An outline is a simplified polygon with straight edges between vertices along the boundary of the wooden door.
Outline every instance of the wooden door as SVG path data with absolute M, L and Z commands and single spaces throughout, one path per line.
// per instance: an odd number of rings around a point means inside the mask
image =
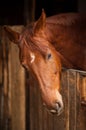
M 84 81 L 83 73 L 81 74 L 75 71 L 67 70 L 63 70 L 62 75 L 61 83 L 62 87 L 62 91 L 61 92 L 63 97 L 64 105 L 64 109 L 63 113 L 59 116 L 53 115 L 48 112 L 43 106 L 43 105 L 40 94 L 38 87 L 38 85 L 35 80 L 31 79 L 30 78 L 31 83 L 30 90 L 30 130 L 85 130 L 86 128 L 86 106 L 81 106 L 81 97 L 82 95 L 80 93 L 83 86 L 83 84 L 86 88 L 86 80 Z M 86 74 L 86 73 L 84 73 L 84 77 Z M 85 89 L 85 93 L 86 95 L 86 91 Z

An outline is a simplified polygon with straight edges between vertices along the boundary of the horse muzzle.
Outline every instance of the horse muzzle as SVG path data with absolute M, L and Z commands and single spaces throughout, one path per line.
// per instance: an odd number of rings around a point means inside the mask
M 53 105 L 55 106 L 51 109 L 50 108 L 50 112 L 53 114 L 56 114 L 58 117 L 63 111 L 63 103 L 61 102 L 62 103 L 58 102 L 57 102 Z
M 48 105 L 50 104 L 46 105 L 48 104 L 44 104 L 44 105 L 48 110 L 50 113 L 55 114 L 58 116 L 63 112 L 64 107 L 62 99 L 62 97 L 58 92 L 59 96 L 58 100 L 53 101 L 52 104 Z

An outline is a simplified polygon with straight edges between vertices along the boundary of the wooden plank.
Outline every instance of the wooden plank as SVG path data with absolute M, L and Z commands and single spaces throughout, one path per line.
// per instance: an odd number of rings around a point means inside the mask
M 8 59 L 8 45 L 6 45 L 5 38 L 5 36 L 3 30 L 1 30 L 0 34 L 1 32 L 1 36 L 2 40 L 1 39 L 2 47 L 2 97 L 1 101 L 2 99 L 1 103 L 2 101 L 1 105 L 2 103 L 1 108 L 1 116 L 2 120 L 1 118 L 2 122 L 1 125 L 1 129 L 4 130 L 8 129 L 10 125 L 9 124 L 9 117 L 8 102 L 8 92 L 9 86 L 8 83 L 9 83 L 8 80 L 9 80 L 8 76 L 9 78 L 8 73 L 9 75 L 8 70 L 8 61 L 7 63 Z
M 77 75 L 75 76 L 77 76 L 77 80 L 76 89 L 77 89 L 76 98 L 77 99 L 76 102 L 76 130 L 82 130 L 82 128 L 80 126 L 80 122 L 83 122 L 81 121 L 80 120 L 80 113 L 81 107 L 80 94 L 81 91 L 80 90 L 81 85 L 82 85 L 81 81 L 81 77 L 79 73 L 77 71 Z
M 30 129 L 33 130 L 38 128 L 39 119 L 38 112 L 38 108 L 39 104 L 38 99 L 38 90 L 37 86 L 38 86 L 36 81 L 35 80 L 32 76 L 31 74 L 30 77 L 30 106 L 31 104 L 30 111 Z M 34 81 L 34 82 L 33 83 L 33 81 Z
M 42 124 L 43 129 L 49 129 L 49 120 L 50 114 L 46 107 L 45 107 L 41 110 L 43 110 L 42 115 L 43 120 L 42 118 L 43 121 L 43 126 Z M 50 128 L 50 130 L 51 130 L 51 129 Z
M 0 25 L 0 129 L 2 129 L 3 121 L 3 86 L 2 81 L 3 83 L 2 76 L 3 75 L 2 71 L 3 73 L 2 68 L 3 68 L 2 65 L 3 65 L 2 58 L 2 53 L 3 55 L 2 48 L 2 38 L 1 40 L 2 36 L 2 30 Z
M 62 85 L 62 93 L 64 104 L 64 112 L 63 116 L 64 122 L 64 128 L 65 130 L 69 130 L 69 85 L 68 78 L 69 78 L 68 74 L 69 76 L 68 71 L 64 70 L 63 70 L 61 75 L 62 77 L 61 83 Z
M 38 90 L 38 117 L 39 115 L 38 126 L 39 130 L 43 130 L 43 117 L 42 119 L 43 113 L 43 109 L 44 109 L 41 97 L 39 88 Z M 45 118 L 45 120 L 46 120 L 46 119 Z
M 2 28 L 0 26 L 0 86 L 2 83 L 2 38 L 1 40 L 2 37 L 2 33 L 1 35 L 2 31 Z
M 79 78 L 78 84 L 80 85 L 78 85 L 80 89 L 79 88 L 80 92 L 80 98 L 79 103 L 81 104 L 77 105 L 77 114 L 78 112 L 77 120 L 78 118 L 77 126 L 77 130 L 86 130 L 86 106 L 82 105 L 81 106 L 82 96 L 83 95 L 82 92 L 83 90 L 82 89 L 84 84 L 86 87 L 85 81 L 84 77 L 85 78 L 84 76 L 86 75 L 83 76 L 83 74 L 81 74 L 80 73 Z
M 86 75 L 82 76 L 82 81 L 81 94 L 81 103 L 82 105 L 86 105 Z
M 76 72 L 69 71 L 68 73 L 69 73 L 68 79 L 69 85 L 69 130 L 76 130 Z
M 12 122 L 12 124 L 11 129 L 13 130 L 17 130 L 22 129 L 20 130 L 25 130 L 25 81 L 24 77 L 25 77 L 24 73 L 24 69 L 21 66 L 19 60 L 19 51 L 17 46 L 12 43 L 6 38 L 5 39 L 5 43 L 6 45 L 7 43 L 6 48 L 8 44 L 9 48 L 9 56 L 7 61 L 5 62 L 8 62 L 8 73 L 9 75 L 7 76 L 8 80 L 9 89 L 7 93 L 8 93 L 8 98 L 7 105 L 8 103 L 8 108 L 10 119 Z M 22 29 L 21 25 L 20 27 L 15 26 L 17 27 L 12 27 L 13 29 L 18 31 L 22 30 Z M 5 84 L 7 83 L 5 80 Z M 5 35 L 4 36 L 5 38 Z
M 34 128 L 34 112 L 33 114 L 35 107 L 33 105 L 34 96 L 32 82 L 33 82 L 32 78 L 31 74 L 29 78 L 29 83 L 28 84 L 30 88 L 29 87 L 30 93 L 29 92 L 30 96 L 29 94 L 30 98 L 29 97 L 30 101 L 28 105 L 30 106 L 30 129 L 33 130 Z M 29 114 L 28 111 L 27 114 Z M 28 122 L 27 125 L 28 127 Z
M 26 115 L 26 123 L 25 121 L 26 125 L 26 129 L 30 129 L 30 106 L 29 108 L 30 102 L 30 96 L 31 98 L 30 93 L 30 82 L 29 84 L 30 80 L 29 74 L 26 70 L 25 72 L 25 79 L 26 79 L 25 82 L 25 98 L 26 104 L 25 102 L 26 111 L 25 109 Z M 26 77 L 27 77 L 28 78 L 26 78 Z M 29 104 L 29 105 L 28 106 L 28 104 Z

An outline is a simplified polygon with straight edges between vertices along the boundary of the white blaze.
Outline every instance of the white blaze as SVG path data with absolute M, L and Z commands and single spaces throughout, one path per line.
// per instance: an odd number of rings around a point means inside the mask
M 30 54 L 31 58 L 31 61 L 29 62 L 33 63 L 35 59 L 35 55 L 32 53 Z

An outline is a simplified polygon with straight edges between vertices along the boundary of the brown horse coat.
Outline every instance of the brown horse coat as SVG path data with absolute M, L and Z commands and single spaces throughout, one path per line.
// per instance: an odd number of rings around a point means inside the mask
M 69 13 L 65 14 L 62 14 L 54 16 L 47 18 L 46 23 L 46 29 L 45 29 L 49 40 L 53 45 L 57 51 L 58 52 L 60 53 L 61 60 L 64 67 L 71 68 L 79 69 L 84 70 L 86 70 L 86 15 L 76 13 Z

